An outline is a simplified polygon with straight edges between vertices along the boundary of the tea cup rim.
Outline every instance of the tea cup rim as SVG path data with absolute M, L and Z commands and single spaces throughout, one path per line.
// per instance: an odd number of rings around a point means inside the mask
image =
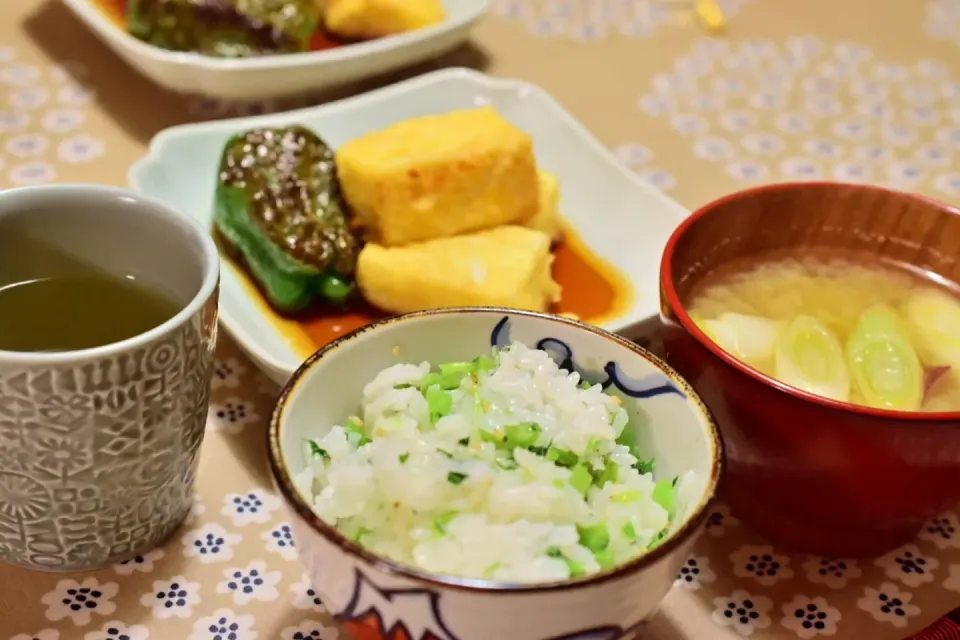
M 660 279 L 662 296 L 684 330 L 713 355 L 740 372 L 787 395 L 806 402 L 845 412 L 863 415 L 875 419 L 932 423 L 944 423 L 947 428 L 955 428 L 960 415 L 960 411 L 944 412 L 906 411 L 877 408 L 829 399 L 788 385 L 754 368 L 732 356 L 713 341 L 693 321 L 685 306 L 681 301 L 674 282 L 675 278 L 672 265 L 674 253 L 680 240 L 697 221 L 720 210 L 720 206 L 741 200 L 747 200 L 759 194 L 771 192 L 785 192 L 813 188 L 850 189 L 879 193 L 884 195 L 912 199 L 945 215 L 960 215 L 960 208 L 924 195 L 897 190 L 875 185 L 829 181 L 810 181 L 806 182 L 786 182 L 763 185 L 735 191 L 710 201 L 696 209 L 676 227 L 666 244 L 661 258 Z
M 100 346 L 67 351 L 47 352 L 12 351 L 0 349 L 0 361 L 6 365 L 35 366 L 67 365 L 82 361 L 109 358 L 145 346 L 174 331 L 198 313 L 216 291 L 219 283 L 220 256 L 218 250 L 210 234 L 189 216 L 159 200 L 122 187 L 84 183 L 60 183 L 56 184 L 22 186 L 0 191 L 0 210 L 8 208 L 27 208 L 34 206 L 33 201 L 56 196 L 73 195 L 79 197 L 102 199 L 105 203 L 112 201 L 134 206 L 151 208 L 187 232 L 201 246 L 203 272 L 200 286 L 188 303 L 181 306 L 176 314 L 159 325 L 132 337 Z

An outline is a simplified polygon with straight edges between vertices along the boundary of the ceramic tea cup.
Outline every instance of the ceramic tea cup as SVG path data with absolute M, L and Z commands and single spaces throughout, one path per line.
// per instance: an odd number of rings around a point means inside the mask
M 136 336 L 102 346 L 72 351 L 0 351 L 0 561 L 32 569 L 62 572 L 88 570 L 127 560 L 162 541 L 183 521 L 192 506 L 194 480 L 207 412 L 216 335 L 219 259 L 214 243 L 203 229 L 163 204 L 120 188 L 66 184 L 13 189 L 0 192 L 0 234 L 14 232 L 42 238 L 44 243 L 111 276 L 135 278 L 146 287 L 160 291 L 174 304 L 172 318 Z

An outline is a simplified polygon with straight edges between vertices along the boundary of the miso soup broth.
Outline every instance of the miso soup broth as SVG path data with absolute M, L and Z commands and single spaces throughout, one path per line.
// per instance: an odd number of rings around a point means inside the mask
M 884 263 L 857 260 L 841 256 L 822 255 L 799 258 L 782 257 L 744 262 L 708 278 L 694 294 L 688 309 L 694 322 L 718 345 L 733 356 L 781 382 L 824 397 L 866 406 L 903 411 L 960 411 L 960 299 L 955 288 L 915 271 Z

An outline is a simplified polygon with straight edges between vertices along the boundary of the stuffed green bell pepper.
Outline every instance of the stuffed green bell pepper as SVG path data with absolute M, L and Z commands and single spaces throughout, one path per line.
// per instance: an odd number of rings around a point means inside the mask
M 318 5 L 314 0 L 127 0 L 127 17 L 128 29 L 132 35 L 157 47 L 178 51 L 190 51 L 217 57 L 234 57 L 306 51 L 320 20 Z
M 242 260 L 272 306 L 281 313 L 296 313 L 316 303 L 340 304 L 346 301 L 354 287 L 353 277 L 360 245 L 350 226 L 349 210 L 341 193 L 333 150 L 314 133 L 299 125 L 284 128 L 252 130 L 235 136 L 228 141 L 222 153 L 215 198 L 215 227 L 220 236 Z

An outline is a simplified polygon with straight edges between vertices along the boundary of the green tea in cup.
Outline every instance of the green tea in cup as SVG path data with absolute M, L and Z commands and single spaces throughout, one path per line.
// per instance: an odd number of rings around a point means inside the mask
M 5 225 L 0 222 L 0 290 L 0 350 L 27 352 L 52 352 L 88 349 L 126 340 L 156 327 L 172 318 L 180 309 L 180 304 L 166 292 L 145 284 L 133 273 L 110 273 L 18 228 L 16 224 Z
M 194 481 L 207 415 L 216 337 L 219 257 L 209 234 L 186 217 L 162 204 L 126 190 L 88 185 L 50 185 L 0 191 L 0 506 L 0 561 L 47 571 L 87 571 L 123 561 L 143 553 L 169 536 L 186 517 L 193 503 Z

